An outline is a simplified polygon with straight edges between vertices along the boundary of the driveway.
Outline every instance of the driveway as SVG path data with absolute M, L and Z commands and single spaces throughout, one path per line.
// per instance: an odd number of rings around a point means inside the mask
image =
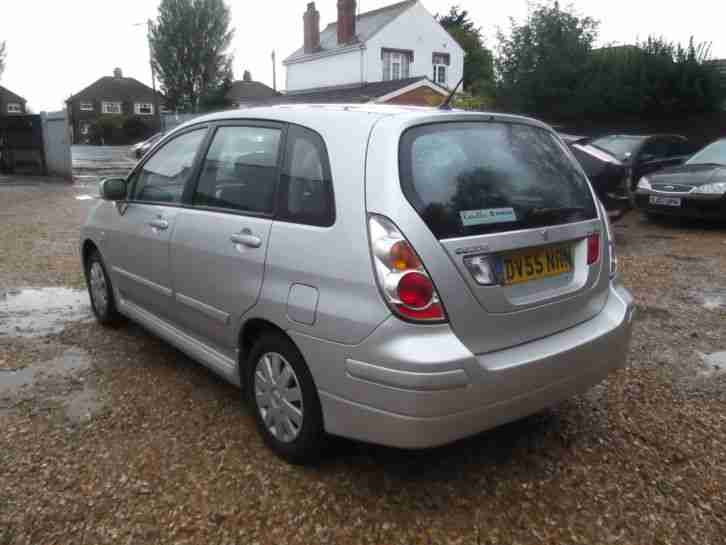
M 411 453 L 337 439 L 318 468 L 290 467 L 273 456 L 259 439 L 250 413 L 241 406 L 238 391 L 134 323 L 107 330 L 92 321 L 78 256 L 78 227 L 94 199 L 78 199 L 86 190 L 77 186 L 0 186 L 1 248 L 0 270 L 0 544 L 308 543 L 435 544 L 718 544 L 726 533 L 726 361 L 726 228 L 675 222 L 652 224 L 632 213 L 615 226 L 623 276 L 639 306 L 628 367 L 585 394 L 547 411 L 447 447 Z
M 130 146 L 107 146 L 73 145 L 72 150 L 73 172 L 74 180 L 81 183 L 95 183 L 106 177 L 121 176 L 126 176 L 131 168 L 136 164 L 137 160 L 130 155 Z

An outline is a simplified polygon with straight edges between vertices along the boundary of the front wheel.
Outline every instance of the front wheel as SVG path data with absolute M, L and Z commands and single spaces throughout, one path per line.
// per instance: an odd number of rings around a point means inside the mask
M 99 322 L 105 326 L 111 326 L 119 324 L 122 319 L 116 308 L 112 286 L 101 257 L 98 251 L 93 251 L 89 256 L 86 262 L 86 279 L 93 312 Z
M 268 447 L 281 457 L 291 463 L 304 464 L 317 461 L 325 443 L 322 414 L 318 393 L 309 370 L 297 348 L 287 337 L 278 333 L 268 333 L 262 335 L 254 345 L 249 356 L 247 389 L 259 431 Z

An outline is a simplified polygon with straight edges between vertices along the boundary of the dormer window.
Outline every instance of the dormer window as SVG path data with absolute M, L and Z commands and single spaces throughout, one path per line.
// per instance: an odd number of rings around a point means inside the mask
M 413 61 L 413 51 L 407 50 L 390 49 L 382 48 L 382 54 L 383 81 L 388 81 L 392 80 L 405 79 L 410 77 L 410 65 Z
M 447 86 L 447 74 L 450 63 L 450 53 L 433 53 L 432 57 L 433 71 L 433 81 L 440 85 Z

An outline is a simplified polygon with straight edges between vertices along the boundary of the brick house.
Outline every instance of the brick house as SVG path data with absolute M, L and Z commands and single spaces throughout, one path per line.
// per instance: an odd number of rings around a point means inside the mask
M 160 131 L 160 119 L 158 109 L 165 109 L 165 97 L 157 92 L 155 97 L 153 89 L 133 78 L 124 77 L 120 68 L 115 68 L 112 76 L 103 77 L 69 98 L 66 102 L 69 121 L 71 126 L 74 144 L 90 142 L 94 128 L 99 122 L 118 126 L 120 131 L 133 118 L 134 131 L 146 134 L 132 134 L 128 137 L 132 139 Z
M 0 116 L 15 115 L 21 115 L 26 113 L 26 100 L 22 97 L 16 94 L 4 87 L 0 85 Z
M 286 68 L 286 96 L 267 102 L 360 102 L 391 103 L 430 106 L 441 103 L 463 76 L 464 51 L 418 0 L 408 0 L 356 15 L 357 0 L 337 0 L 337 21 L 328 25 L 320 32 L 320 15 L 313 2 L 309 2 L 303 17 L 303 45 L 283 61 Z
M 235 108 L 241 108 L 279 97 L 280 93 L 263 83 L 252 80 L 249 72 L 245 72 L 244 79 L 233 82 L 225 96 L 226 101 Z

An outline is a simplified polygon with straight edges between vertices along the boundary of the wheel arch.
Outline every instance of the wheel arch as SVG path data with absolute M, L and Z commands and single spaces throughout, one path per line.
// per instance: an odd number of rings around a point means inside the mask
M 245 379 L 249 365 L 248 356 L 255 342 L 265 333 L 275 333 L 284 336 L 302 355 L 302 352 L 287 332 L 269 320 L 261 317 L 253 317 L 244 322 L 239 334 L 239 344 L 238 371 L 241 384 L 245 394 L 248 386 Z
M 81 254 L 82 262 L 84 266 L 84 270 L 88 259 L 92 252 L 95 251 L 100 254 L 100 250 L 94 241 L 90 238 L 86 238 L 83 242 L 81 248 Z

